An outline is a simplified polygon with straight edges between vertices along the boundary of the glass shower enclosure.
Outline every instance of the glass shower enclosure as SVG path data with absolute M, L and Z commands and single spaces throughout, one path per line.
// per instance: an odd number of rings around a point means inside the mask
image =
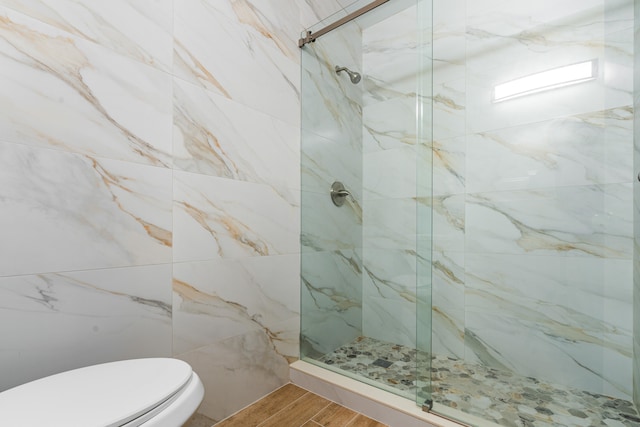
M 426 2 L 397 0 L 388 2 L 326 34 L 302 48 L 302 210 L 302 294 L 301 355 L 303 359 L 395 393 L 417 400 L 421 405 L 430 400 L 429 376 L 431 323 L 431 207 L 431 50 L 430 5 Z M 356 2 L 349 10 L 357 10 L 368 2 Z M 337 21 L 341 16 L 333 16 L 327 22 Z
M 506 426 L 640 426 L 640 258 L 636 224 L 640 224 L 639 149 L 634 146 L 634 132 L 638 132 L 640 25 L 640 3 L 632 0 L 438 0 L 420 1 L 391 0 L 302 47 L 302 250 L 301 355 L 304 360 L 414 400 L 433 412 L 473 425 L 488 423 Z M 362 1 L 344 11 L 345 15 L 369 2 Z

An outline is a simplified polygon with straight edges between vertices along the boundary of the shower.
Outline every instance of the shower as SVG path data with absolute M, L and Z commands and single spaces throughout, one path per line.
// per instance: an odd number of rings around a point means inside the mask
M 361 79 L 361 75 L 359 73 L 351 71 L 346 67 L 341 67 L 337 65 L 336 64 L 335 69 L 336 74 L 340 74 L 340 72 L 344 71 L 348 74 L 350 79 L 353 84 L 355 84 L 359 83 Z
M 398 395 L 430 412 L 474 425 L 472 415 L 500 425 L 640 425 L 640 272 L 634 224 L 639 224 L 637 166 L 640 156 L 634 146 L 635 97 L 640 78 L 634 66 L 634 29 L 638 33 L 633 0 L 574 2 L 559 10 L 554 0 L 468 1 L 462 14 L 447 0 L 390 0 L 362 15 L 340 18 L 341 25 L 311 29 L 300 43 L 302 59 L 301 218 L 301 360 Z M 588 79 L 569 72 L 564 82 L 581 81 L 577 84 L 543 84 L 521 96 L 495 97 L 495 88 L 507 83 L 512 86 L 585 63 Z M 344 81 L 343 70 L 355 85 L 365 76 L 364 85 L 352 86 Z M 348 191 L 331 187 L 334 182 L 344 183 Z

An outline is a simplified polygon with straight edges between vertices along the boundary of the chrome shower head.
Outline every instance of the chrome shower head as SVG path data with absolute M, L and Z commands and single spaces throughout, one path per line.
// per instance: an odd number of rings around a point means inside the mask
M 336 65 L 335 67 L 335 71 L 338 75 L 341 71 L 346 71 L 349 76 L 352 83 L 355 84 L 359 83 L 361 79 L 361 75 L 359 73 L 351 71 L 346 67 L 341 67 Z

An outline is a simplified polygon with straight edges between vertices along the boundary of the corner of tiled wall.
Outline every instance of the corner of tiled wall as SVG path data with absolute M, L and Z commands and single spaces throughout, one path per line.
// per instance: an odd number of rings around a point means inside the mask
M 204 380 L 206 393 L 200 412 L 214 419 L 224 418 L 288 381 L 288 363 L 298 357 L 299 303 L 299 189 L 299 53 L 296 43 L 299 32 L 299 14 L 294 2 L 253 2 L 212 2 L 189 0 L 174 3 L 173 122 L 173 224 L 174 228 L 173 265 L 173 351 L 175 356 L 189 362 Z

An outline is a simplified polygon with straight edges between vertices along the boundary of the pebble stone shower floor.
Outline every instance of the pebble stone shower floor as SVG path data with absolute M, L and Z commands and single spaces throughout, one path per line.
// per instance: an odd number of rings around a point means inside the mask
M 601 426 L 606 427 L 640 427 L 640 416 L 632 403 L 624 400 L 572 389 L 482 366 L 466 364 L 459 360 L 437 356 L 432 359 L 431 371 L 433 398 L 435 402 L 504 426 L 515 427 Z M 416 392 L 415 371 L 417 350 L 402 346 L 388 343 L 361 336 L 355 341 L 321 357 L 318 361 L 335 368 L 363 377 L 399 391 L 403 395 L 413 398 Z

